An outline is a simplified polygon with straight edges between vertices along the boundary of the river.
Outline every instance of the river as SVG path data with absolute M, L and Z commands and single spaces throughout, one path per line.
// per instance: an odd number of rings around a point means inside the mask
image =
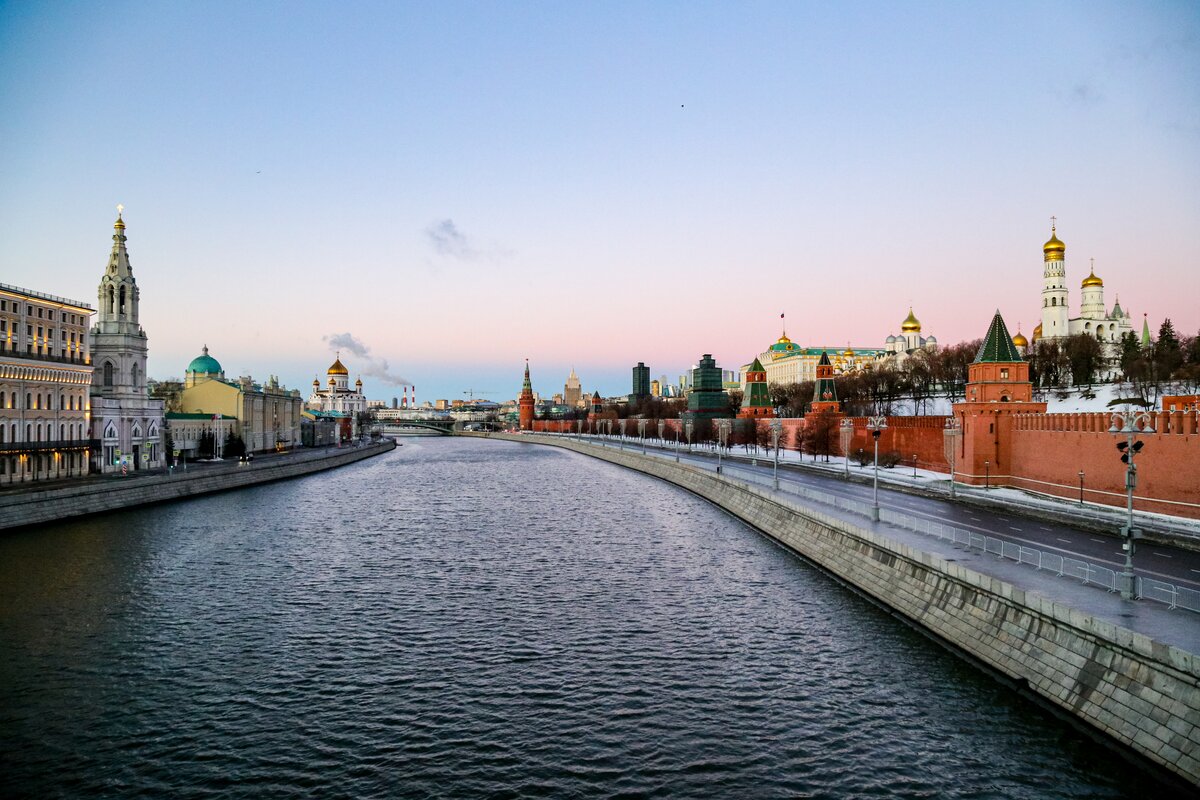
M 393 453 L 330 472 L 235 492 L 5 534 L 0 539 L 0 786 L 6 796 L 53 797 L 826 797 L 1075 798 L 1149 796 L 1155 785 L 1146 775 L 726 514 L 682 490 L 629 471 L 557 449 L 492 440 L 410 439 Z

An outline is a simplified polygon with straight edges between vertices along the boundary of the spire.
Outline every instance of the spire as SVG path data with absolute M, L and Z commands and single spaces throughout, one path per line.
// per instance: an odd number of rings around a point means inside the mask
M 1152 343 L 1150 331 L 1148 324 L 1148 315 L 1144 312 L 1143 327 L 1141 337 L 1141 347 L 1149 347 Z
M 985 338 L 974 360 L 975 363 L 992 362 L 1007 363 L 1025 361 L 1014 344 L 1000 313 L 997 309 Z
M 531 383 L 528 358 L 526 358 L 522 394 L 528 393 L 532 394 L 532 390 Z
M 132 277 L 132 272 L 126 248 L 125 224 L 122 217 L 123 211 L 123 205 L 117 204 L 118 216 L 114 224 L 113 245 L 107 269 L 107 274 L 115 276 L 119 278 Z

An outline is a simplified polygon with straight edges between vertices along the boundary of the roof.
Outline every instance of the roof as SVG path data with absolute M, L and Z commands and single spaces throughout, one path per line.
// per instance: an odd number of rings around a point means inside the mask
M 765 370 L 759 358 L 756 357 L 750 366 L 746 371 L 753 372 L 764 372 Z
M 217 360 L 209 355 L 206 344 L 202 349 L 202 354 L 193 359 L 189 364 L 186 371 L 190 373 L 209 374 L 216 374 L 222 372 L 221 366 Z
M 1023 362 L 1023 358 L 1015 346 L 998 309 L 997 310 L 982 344 L 974 360 L 975 363 L 1000 363 Z
M 164 414 L 164 418 L 170 420 L 202 420 L 211 421 L 215 415 L 210 413 L 194 413 L 172 412 L 168 412 Z M 235 420 L 238 418 L 228 415 L 222 415 L 221 420 Z

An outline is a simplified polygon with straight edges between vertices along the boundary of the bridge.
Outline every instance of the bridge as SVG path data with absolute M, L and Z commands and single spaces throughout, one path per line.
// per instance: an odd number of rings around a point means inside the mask
M 443 418 L 429 418 L 427 419 L 405 419 L 391 421 L 377 425 L 376 429 L 384 436 L 431 435 L 451 436 L 460 431 L 467 430 L 499 431 L 503 427 L 493 420 L 458 420 Z

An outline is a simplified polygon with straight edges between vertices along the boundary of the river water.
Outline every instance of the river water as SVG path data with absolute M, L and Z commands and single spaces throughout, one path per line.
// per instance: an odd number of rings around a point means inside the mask
M 0 536 L 0 788 L 5 796 L 54 797 L 611 797 L 1146 797 L 1155 784 L 1073 729 L 1039 710 L 744 525 L 682 490 L 595 460 L 550 448 L 482 440 L 412 439 L 391 454 L 320 475 L 214 496 Z

